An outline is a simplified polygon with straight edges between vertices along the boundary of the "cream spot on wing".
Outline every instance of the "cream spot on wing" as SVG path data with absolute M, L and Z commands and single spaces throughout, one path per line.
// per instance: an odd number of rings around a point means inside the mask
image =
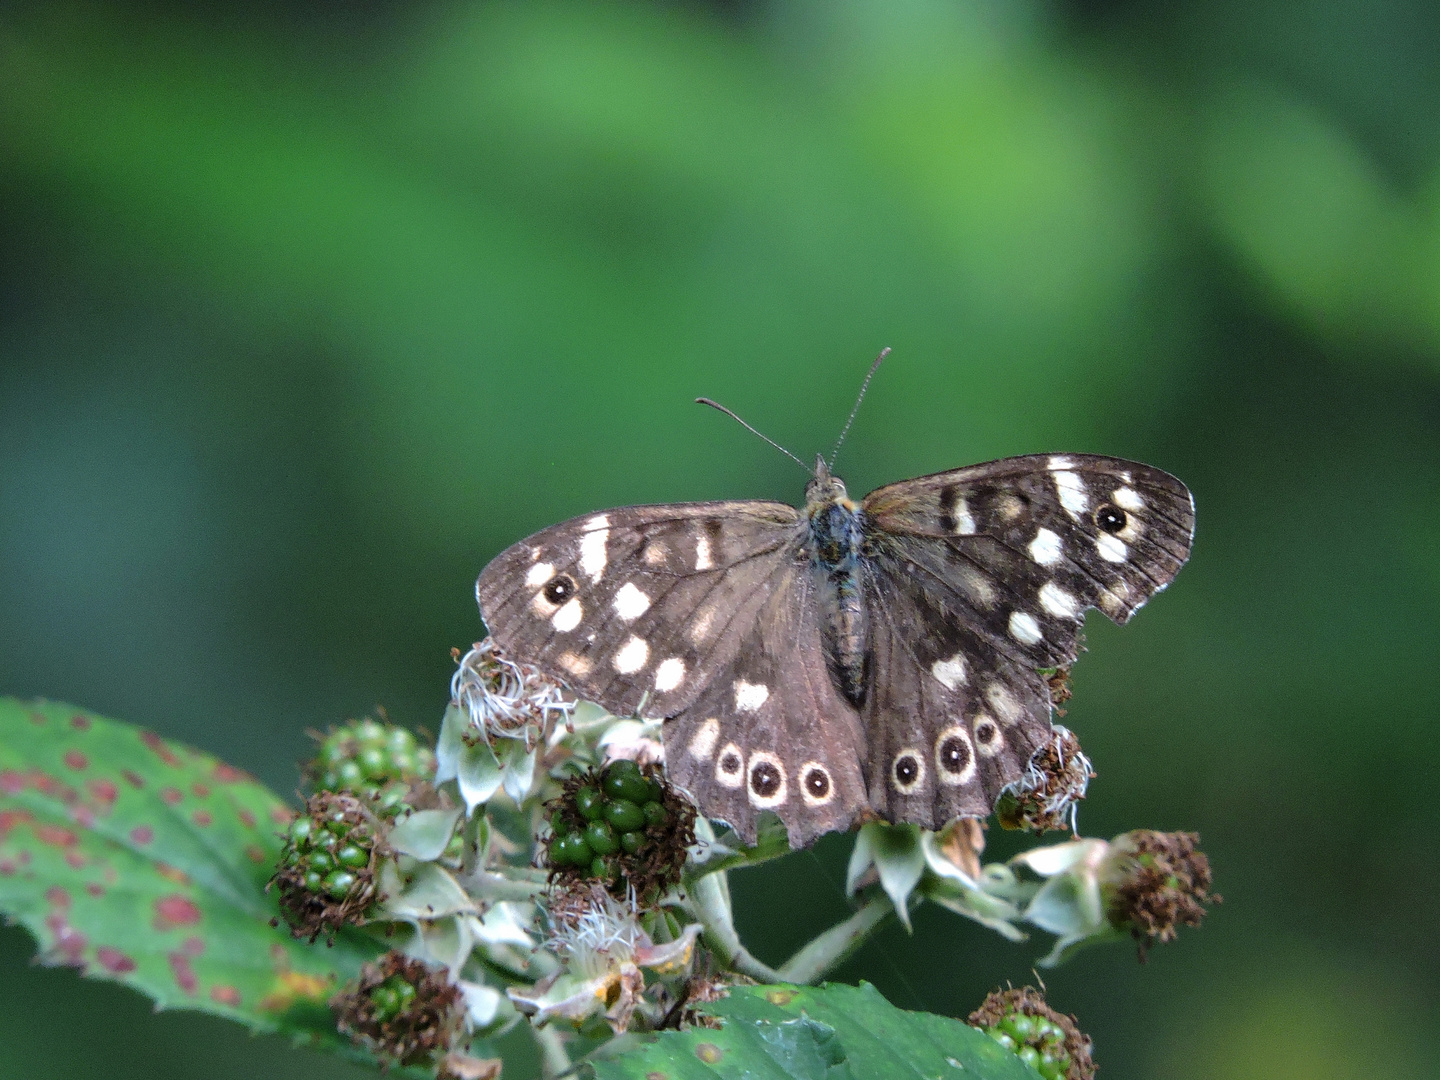
M 1074 595 L 1052 582 L 1047 582 L 1039 591 L 1038 597 L 1040 604 L 1045 611 L 1058 618 L 1075 618 L 1080 608 Z
M 696 612 L 688 630 L 691 640 L 698 644 L 704 641 L 708 635 L 713 623 L 716 611 L 714 605 L 707 605 Z
M 613 606 L 618 616 L 624 621 L 629 622 L 633 621 L 645 612 L 651 605 L 650 597 L 632 583 L 628 582 L 623 585 L 614 598 Z
M 554 574 L 554 568 L 552 564 L 544 562 L 539 562 L 532 565 L 529 569 L 526 576 L 526 584 L 532 587 L 537 587 L 546 583 Z
M 1130 593 L 1129 583 L 1120 578 L 1099 595 L 1099 605 L 1102 611 L 1114 618 L 1123 615 L 1125 606 Z
M 956 724 L 943 729 L 936 737 L 934 749 L 938 778 L 942 784 L 953 786 L 969 782 L 976 774 L 976 763 L 969 733 L 963 725 Z
M 734 789 L 740 787 L 744 782 L 745 771 L 743 758 L 738 747 L 733 741 L 723 747 L 716 759 L 715 778 L 718 783 L 727 788 Z
M 977 529 L 975 521 L 969 509 L 965 499 L 962 495 L 957 501 L 952 513 L 955 523 L 955 535 L 972 535 L 976 533 Z
M 538 615 L 542 617 L 549 617 L 554 613 L 559 605 L 552 602 L 545 596 L 545 592 L 542 588 L 534 594 L 531 603 L 531 608 Z
M 591 672 L 593 665 L 590 659 L 572 652 L 565 652 L 558 657 L 557 664 L 570 675 L 577 677 L 583 677 Z
M 530 557 L 532 562 L 537 561 L 540 557 L 542 553 L 542 549 L 538 546 L 530 549 Z
M 950 690 L 954 690 L 966 681 L 966 667 L 963 656 L 958 653 L 949 659 L 936 661 L 931 668 L 931 672 L 934 677 Z
M 583 616 L 583 608 L 578 598 L 572 598 L 555 612 L 551 620 L 554 628 L 561 632 L 569 632 L 579 625 Z
M 1016 519 L 1023 512 L 1023 504 L 1020 499 L 1012 495 L 1004 495 L 995 502 L 995 510 L 999 517 L 1007 523 Z
M 1010 723 L 1016 723 L 1022 714 L 1019 703 L 1011 692 L 1001 683 L 992 683 L 985 689 L 985 697 L 998 714 L 1006 721 Z
M 753 751 L 750 756 L 748 767 L 748 785 L 747 794 L 751 804 L 760 809 L 769 809 L 784 803 L 788 797 L 788 784 L 783 764 L 778 756 L 768 751 Z
M 1065 471 L 1057 471 L 1053 474 L 1058 496 L 1062 506 L 1072 518 L 1078 519 L 1088 509 L 1088 498 L 1083 481 L 1077 473 Z
M 742 679 L 735 682 L 734 689 L 736 709 L 740 711 L 756 711 L 769 699 L 769 689 L 766 685 L 749 683 Z
M 648 660 L 649 650 L 647 642 L 642 638 L 632 635 L 623 647 L 616 654 L 613 660 L 613 666 L 619 674 L 632 674 L 642 669 Z
M 1016 611 L 1011 614 L 1009 621 L 1009 632 L 1017 640 L 1024 644 L 1033 645 L 1041 640 L 1042 634 L 1039 626 L 1034 617 L 1024 612 Z
M 643 560 L 649 567 L 658 567 L 664 563 L 668 555 L 668 550 L 664 544 L 656 542 L 647 544 L 644 551 Z
M 687 751 L 690 756 L 699 759 L 708 759 L 713 753 L 719 734 L 719 719 L 711 717 L 706 719 L 691 738 L 687 745 Z
M 602 575 L 607 564 L 607 549 L 609 530 L 604 528 L 585 533 L 580 544 L 580 568 L 592 581 L 598 581 Z
M 1042 565 L 1053 565 L 1062 559 L 1063 549 L 1062 542 L 1058 534 L 1046 528 L 1040 528 L 1029 546 L 1029 553 L 1035 562 Z
M 1074 468 L 1074 463 L 1069 457 L 1061 455 L 1051 456 L 1048 460 L 1048 468 L 1053 471 L 1070 470 Z
M 829 770 L 819 761 L 806 761 L 799 769 L 797 775 L 799 779 L 802 800 L 807 806 L 816 807 L 828 804 L 835 797 L 835 786 Z
M 711 548 L 709 538 L 703 534 L 696 538 L 696 547 L 695 570 L 700 571 L 710 569 L 713 565 Z
M 996 602 L 995 588 L 982 572 L 965 564 L 960 564 L 953 567 L 957 583 L 965 590 L 972 602 L 981 607 L 991 607 Z
M 684 663 L 681 659 L 673 657 L 665 660 L 658 665 L 655 676 L 655 688 L 657 692 L 667 692 L 673 690 L 681 684 L 684 678 L 686 669 Z
M 1124 563 L 1128 556 L 1128 548 L 1124 541 L 1115 536 L 1102 533 L 1096 539 L 1096 548 L 1101 557 L 1107 561 L 1115 563 Z
M 1144 508 L 1144 502 L 1140 495 L 1134 489 L 1127 487 L 1121 487 L 1112 492 L 1112 500 L 1117 506 L 1130 511 L 1138 511 Z
M 582 531 L 587 532 L 609 528 L 609 520 L 607 515 L 603 514 L 599 514 L 592 517 L 586 521 L 582 527 Z

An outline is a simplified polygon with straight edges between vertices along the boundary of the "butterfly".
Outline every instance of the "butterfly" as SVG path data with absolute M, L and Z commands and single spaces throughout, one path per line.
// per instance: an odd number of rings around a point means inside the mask
M 819 455 L 801 508 L 772 501 L 720 501 L 625 507 L 584 515 L 543 530 L 501 552 L 478 576 L 476 598 L 492 638 L 511 658 L 535 665 L 614 714 L 662 717 L 666 771 L 707 816 L 727 822 L 751 844 L 762 812 L 778 814 L 793 848 L 870 816 L 937 829 L 956 816 L 984 817 L 1052 736 L 1050 688 L 1043 672 L 1075 661 L 1084 612 L 1093 606 L 1120 624 L 1172 580 L 1191 552 L 1194 500 L 1183 482 L 1151 466 L 1101 455 L 1051 454 L 1013 457 L 886 485 L 856 503 Z

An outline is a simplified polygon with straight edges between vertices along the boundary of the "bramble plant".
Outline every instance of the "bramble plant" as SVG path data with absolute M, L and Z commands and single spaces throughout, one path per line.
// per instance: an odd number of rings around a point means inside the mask
M 1086 944 L 1132 937 L 1143 953 L 1201 919 L 1212 897 L 1209 867 L 1192 834 L 1133 831 L 1109 841 L 1075 836 L 984 865 L 982 823 L 960 818 L 938 832 L 870 820 L 858 829 L 846 881 L 856 910 L 773 969 L 748 952 L 735 928 L 727 875 L 788 853 L 784 828 L 772 820 L 748 847 L 723 825 L 706 820 L 665 776 L 658 720 L 612 717 L 536 669 L 507 660 L 487 638 L 459 660 L 435 752 L 385 720 L 354 720 L 326 734 L 304 775 L 314 791 L 298 813 L 239 770 L 147 732 L 58 704 L 0 700 L 0 909 L 37 937 L 43 959 L 131 985 L 165 1007 L 203 1010 L 410 1075 L 478 1079 L 502 1074 L 493 1039 L 519 1025 L 534 1039 L 547 1077 L 585 1071 L 604 1080 L 679 1075 L 814 1077 L 909 1075 L 1083 1080 L 1093 1075 L 1090 1040 L 1031 987 L 994 992 L 966 1021 L 894 1009 L 870 986 L 816 985 L 891 917 L 907 925 L 916 906 L 932 901 L 1018 942 L 1034 927 L 1056 938 L 1042 965 L 1056 965 Z M 1092 771 L 1073 734 L 1061 727 L 997 804 L 1002 826 L 1036 832 L 1073 826 Z

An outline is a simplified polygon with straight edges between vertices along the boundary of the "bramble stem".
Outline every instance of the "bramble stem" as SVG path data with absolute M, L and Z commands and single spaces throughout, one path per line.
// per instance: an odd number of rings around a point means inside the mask
M 572 1069 L 572 1064 L 559 1034 L 548 1027 L 537 1028 L 532 1026 L 531 1031 L 541 1055 L 541 1076 L 548 1078 L 561 1077 Z
M 790 958 L 778 971 L 780 981 L 802 984 L 814 983 L 847 958 L 890 916 L 896 911 L 889 897 L 882 894 L 867 902 L 849 918 L 817 936 Z
M 707 873 L 687 885 L 686 908 L 702 925 L 705 944 L 724 966 L 763 982 L 776 982 L 778 973 L 751 955 L 741 943 L 734 927 L 727 880 L 724 873 Z

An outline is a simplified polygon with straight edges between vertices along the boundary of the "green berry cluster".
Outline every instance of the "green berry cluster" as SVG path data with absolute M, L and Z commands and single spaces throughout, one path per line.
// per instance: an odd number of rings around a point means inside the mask
M 1023 1013 L 1011 1013 L 994 1025 L 984 1029 L 995 1041 L 1013 1052 L 1048 1080 L 1063 1080 L 1068 1074 L 1072 1059 L 1066 1047 L 1066 1032 L 1055 1022 L 1044 1016 L 1034 1016 Z
M 376 895 L 374 869 L 379 822 L 360 799 L 347 793 L 320 792 L 308 799 L 305 812 L 293 821 L 284 835 L 284 846 L 271 884 L 278 888 L 280 905 L 296 937 L 314 939 L 321 933 L 334 931 L 344 924 L 362 922 Z
M 411 783 L 433 777 L 435 768 L 434 752 L 420 744 L 413 733 L 395 725 L 367 718 L 349 721 L 320 738 L 319 753 L 307 770 L 317 789 L 332 791 L 348 791 L 369 799 L 380 813 L 389 813 L 403 805 Z
M 385 981 L 369 990 L 368 996 L 373 1006 L 373 1014 L 380 1023 L 388 1023 L 403 1013 L 411 1006 L 417 994 L 416 986 L 399 974 L 388 976 Z
M 380 1058 L 383 1066 L 433 1066 L 462 1044 L 465 1037 L 463 995 L 443 969 L 434 969 L 393 949 L 379 959 L 363 966 L 358 981 L 331 999 L 330 1006 L 336 1017 L 338 1029 Z
M 623 873 L 624 856 L 640 856 L 651 843 L 651 834 L 664 828 L 670 816 L 665 804 L 665 790 L 660 780 L 646 776 L 635 762 L 623 759 L 611 763 L 598 777 L 592 777 L 575 789 L 569 804 L 553 808 L 550 819 L 553 833 L 547 852 L 551 867 L 573 867 L 596 879 L 613 880 Z

